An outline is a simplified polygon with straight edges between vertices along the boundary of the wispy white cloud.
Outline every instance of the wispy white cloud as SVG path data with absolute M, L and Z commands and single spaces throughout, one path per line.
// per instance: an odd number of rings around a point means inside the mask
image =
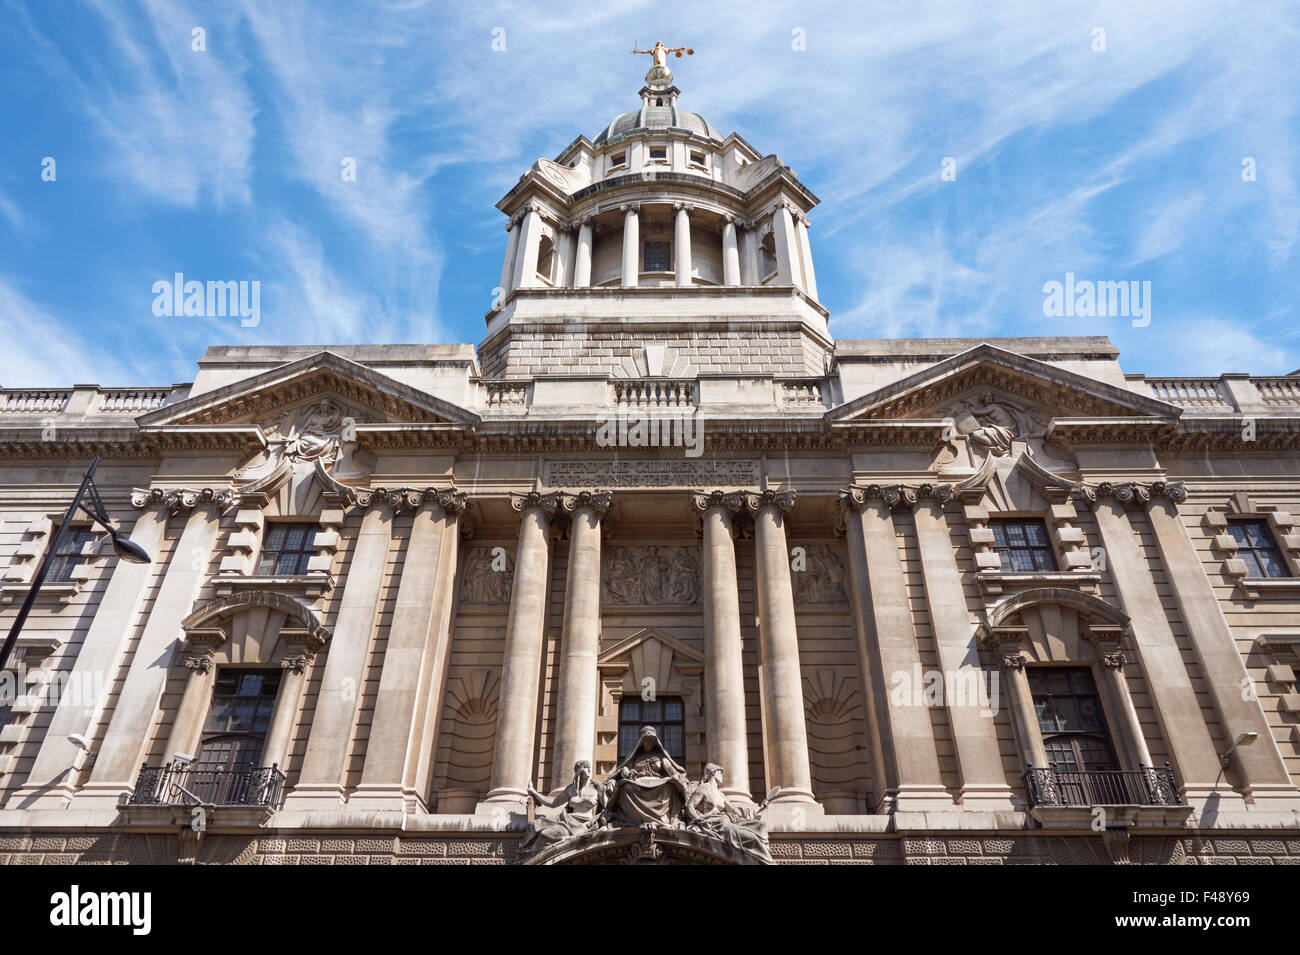
M 116 356 L 85 337 L 76 327 L 19 291 L 12 280 L 0 275 L 0 340 L 6 344 L 0 351 L 0 387 L 68 386 L 77 383 L 125 383 L 132 378 Z

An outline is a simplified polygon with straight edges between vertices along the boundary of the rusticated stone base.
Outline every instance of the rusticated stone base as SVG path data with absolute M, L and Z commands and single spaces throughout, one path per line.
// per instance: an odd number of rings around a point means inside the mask
M 0 864 L 178 864 L 349 865 L 496 865 L 516 862 L 516 834 L 485 836 L 303 834 L 297 831 L 292 834 L 205 834 L 196 846 L 172 833 L 111 832 L 107 833 L 34 832 L 0 835 Z M 1126 853 L 1118 858 L 1099 835 L 1050 835 L 1027 832 L 1006 834 L 963 833 L 959 836 L 841 836 L 775 837 L 770 844 L 773 858 L 779 864 L 988 865 L 1107 864 L 1126 861 L 1137 864 L 1300 864 L 1300 836 L 1203 835 L 1132 836 L 1125 847 Z

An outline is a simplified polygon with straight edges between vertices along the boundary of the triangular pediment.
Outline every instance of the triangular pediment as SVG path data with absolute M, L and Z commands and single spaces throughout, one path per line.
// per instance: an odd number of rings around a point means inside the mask
M 137 419 L 142 430 L 255 426 L 263 427 L 310 403 L 330 398 L 361 422 L 430 424 L 469 429 L 479 424 L 479 415 L 328 350 L 323 351 L 161 408 Z
M 983 343 L 828 411 L 825 418 L 832 424 L 850 424 L 880 421 L 932 420 L 956 417 L 965 407 L 980 404 L 985 394 L 1012 405 L 1015 413 L 1042 418 L 1104 418 L 1127 417 L 1175 420 L 1183 413 L 1180 407 L 1075 372 Z
M 666 658 L 678 664 L 703 664 L 704 660 L 703 654 L 686 643 L 655 627 L 647 627 L 610 645 L 598 655 L 597 661 L 600 666 L 613 665 L 628 662 L 634 653 L 648 649 L 655 651 L 668 651 Z

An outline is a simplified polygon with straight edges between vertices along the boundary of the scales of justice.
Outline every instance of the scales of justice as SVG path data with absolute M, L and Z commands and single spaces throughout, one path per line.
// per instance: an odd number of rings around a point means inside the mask
M 666 86 L 672 84 L 673 76 L 666 63 L 668 53 L 680 58 L 684 55 L 693 55 L 693 48 L 685 47 L 668 48 L 662 41 L 657 41 L 651 49 L 645 50 L 636 48 L 634 43 L 633 55 L 644 54 L 652 56 L 653 64 L 646 77 L 647 84 L 651 86 Z

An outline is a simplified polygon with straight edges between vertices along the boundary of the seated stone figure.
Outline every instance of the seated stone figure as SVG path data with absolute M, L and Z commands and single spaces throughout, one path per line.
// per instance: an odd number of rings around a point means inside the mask
M 721 789 L 723 770 L 716 764 L 710 763 L 705 767 L 703 779 L 691 791 L 685 805 L 684 816 L 688 829 L 719 839 L 736 848 L 753 853 L 770 862 L 768 831 L 766 823 L 754 816 L 753 812 L 731 804 Z
M 641 729 L 637 747 L 615 767 L 608 780 L 607 804 L 602 816 L 602 823 L 618 827 L 650 824 L 672 827 L 681 825 L 680 816 L 686 800 L 687 782 L 684 768 L 677 764 L 667 752 L 653 727 L 647 725 Z
M 588 831 L 596 826 L 598 817 L 605 805 L 605 788 L 592 780 L 592 767 L 590 761 L 582 760 L 575 763 L 573 780 L 553 798 L 549 798 L 536 791 L 531 783 L 528 788 L 529 795 L 537 803 L 548 808 L 563 808 L 556 816 L 539 814 L 530 821 L 519 846 L 521 855 L 532 855 L 568 838 Z

